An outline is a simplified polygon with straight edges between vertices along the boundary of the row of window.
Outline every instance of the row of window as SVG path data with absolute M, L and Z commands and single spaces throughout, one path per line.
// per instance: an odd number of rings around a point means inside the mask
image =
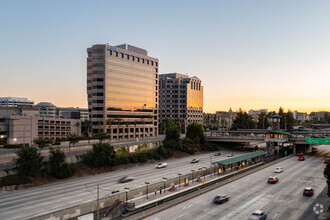
M 158 67 L 158 63 L 151 60 L 146 59 L 138 57 L 132 55 L 126 54 L 120 52 L 109 50 L 109 55 L 112 56 L 113 56 L 128 60 L 135 61 L 139 63 L 141 63 L 149 65 Z

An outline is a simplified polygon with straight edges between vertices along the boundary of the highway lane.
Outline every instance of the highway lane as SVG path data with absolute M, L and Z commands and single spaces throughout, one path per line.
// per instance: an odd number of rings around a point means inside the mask
M 123 192 L 125 187 L 136 188 L 136 187 L 145 186 L 144 182 L 147 181 L 152 183 L 162 181 L 163 177 L 171 178 L 176 177 L 178 173 L 189 173 L 191 169 L 197 169 L 205 166 L 210 167 L 210 156 L 215 153 L 206 153 L 208 154 L 194 155 L 183 158 L 166 160 L 168 167 L 161 169 L 156 169 L 154 164 L 146 164 L 127 169 L 123 169 L 103 174 L 76 179 L 50 184 L 38 187 L 0 194 L 0 219 L 25 219 L 39 213 L 42 213 L 61 208 L 63 208 L 89 201 L 95 200 L 97 182 L 100 184 L 100 198 L 109 195 L 114 190 L 119 190 Z M 135 177 L 135 180 L 129 183 L 119 184 L 118 181 L 122 176 L 130 176 Z M 230 151 L 224 149 L 221 156 L 212 157 L 212 161 L 216 161 L 228 158 L 224 155 Z M 201 162 L 194 164 L 189 162 L 194 158 L 199 158 Z M 242 152 L 234 152 L 235 157 L 244 153 Z
M 225 220 L 238 219 L 248 219 L 249 215 L 255 210 L 260 209 L 264 211 L 268 214 L 267 219 L 281 219 L 285 220 L 292 219 L 298 219 L 314 200 L 326 185 L 326 181 L 323 175 L 323 170 L 325 166 L 323 162 L 323 157 L 319 157 L 315 155 L 307 155 L 305 161 L 297 161 L 297 157 L 292 157 L 273 166 L 264 169 L 231 183 L 218 188 L 214 190 L 152 216 L 148 219 L 156 220 L 163 219 L 219 219 Z M 276 174 L 279 178 L 278 184 L 268 184 L 266 181 L 268 177 L 274 175 L 273 169 L 278 166 L 284 167 L 284 173 Z M 217 195 L 226 194 L 230 196 L 229 202 L 219 205 L 213 204 L 212 200 Z M 313 187 L 316 192 L 312 198 L 302 196 L 303 189 L 307 186 Z M 325 156 L 327 150 L 330 146 L 319 146 L 320 155 Z

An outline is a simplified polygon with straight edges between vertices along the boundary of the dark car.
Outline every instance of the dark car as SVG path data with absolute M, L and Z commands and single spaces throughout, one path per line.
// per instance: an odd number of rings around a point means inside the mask
M 199 161 L 199 159 L 195 159 L 197 158 L 193 159 L 192 158 L 191 163 L 198 163 Z
M 125 176 L 121 178 L 121 180 L 120 178 L 118 182 L 120 183 L 124 183 L 129 182 L 134 180 L 134 177 Z
M 303 191 L 303 195 L 306 196 L 312 196 L 314 193 L 314 189 L 313 189 L 310 187 L 305 187 Z
M 215 156 L 220 156 L 221 154 L 222 153 L 218 152 L 213 155 Z
M 264 212 L 260 210 L 255 210 L 257 211 L 254 211 L 248 219 L 251 220 L 265 220 L 267 216 Z
M 318 148 L 316 147 L 312 147 L 312 153 L 314 153 L 318 152 Z
M 217 204 L 221 204 L 228 201 L 230 197 L 226 195 L 218 195 L 220 196 L 216 196 L 213 201 L 213 202 Z
M 295 155 L 299 156 L 303 156 L 303 153 L 301 152 L 299 152 Z
M 273 177 L 269 177 L 267 180 L 268 183 L 273 183 L 274 184 L 278 182 L 279 181 L 278 177 L 274 176 Z
M 304 161 L 305 160 L 304 156 L 300 156 L 299 158 L 298 156 L 298 161 Z
M 326 163 L 326 164 L 330 162 L 330 158 L 325 158 L 324 163 Z

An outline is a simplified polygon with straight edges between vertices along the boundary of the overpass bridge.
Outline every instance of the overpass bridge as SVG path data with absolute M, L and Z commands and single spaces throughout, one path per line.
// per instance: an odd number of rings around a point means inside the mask
M 263 131 L 257 130 L 252 133 L 251 130 L 242 130 L 233 132 L 232 131 L 224 132 L 206 132 L 205 135 L 207 141 L 213 142 L 234 143 L 238 143 L 265 142 L 268 146 L 265 148 L 271 149 L 272 152 L 281 152 L 288 145 L 293 152 L 307 150 L 311 145 L 330 144 L 330 130 L 311 130 L 307 132 L 291 132 L 291 133 L 284 131 L 270 131 L 272 130 Z

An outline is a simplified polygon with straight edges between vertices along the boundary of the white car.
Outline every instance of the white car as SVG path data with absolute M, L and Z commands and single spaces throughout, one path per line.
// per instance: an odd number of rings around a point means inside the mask
M 233 153 L 229 153 L 225 156 L 229 157 L 233 157 Z
M 165 168 L 167 165 L 167 163 L 163 162 L 158 164 L 157 163 L 156 168 L 160 169 L 158 168 Z
M 283 172 L 283 168 L 281 167 L 276 167 L 274 170 L 275 173 L 279 173 Z

